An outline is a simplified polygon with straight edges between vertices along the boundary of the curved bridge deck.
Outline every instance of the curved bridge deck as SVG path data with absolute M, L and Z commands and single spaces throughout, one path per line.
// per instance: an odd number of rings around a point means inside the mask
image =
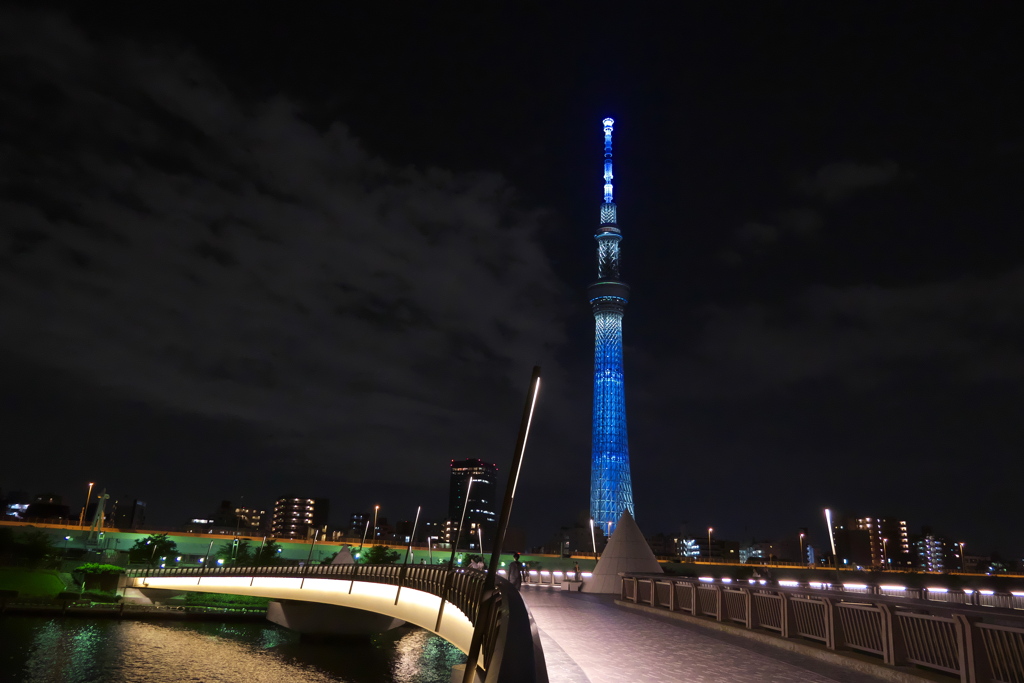
M 620 683 L 624 681 L 678 683 L 765 683 L 878 683 L 881 679 L 731 635 L 718 633 L 670 619 L 614 605 L 613 597 L 555 590 L 545 587 L 524 586 L 522 594 L 540 631 L 551 683 Z

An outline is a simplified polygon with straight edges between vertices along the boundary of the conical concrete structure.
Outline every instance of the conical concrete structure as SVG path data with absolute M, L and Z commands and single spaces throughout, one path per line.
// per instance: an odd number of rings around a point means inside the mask
M 346 547 L 341 548 L 331 562 L 332 565 L 343 564 L 354 564 L 355 560 L 352 555 L 350 547 L 346 546 Z
M 592 577 L 584 581 L 582 592 L 619 594 L 620 590 L 619 572 L 663 573 L 663 570 L 628 510 L 624 510 L 594 570 Z

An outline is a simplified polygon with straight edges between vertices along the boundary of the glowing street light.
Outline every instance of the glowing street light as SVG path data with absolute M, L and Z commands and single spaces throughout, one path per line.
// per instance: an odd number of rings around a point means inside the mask
M 88 485 L 88 491 L 87 495 L 86 502 L 80 514 L 80 521 L 79 526 L 84 528 L 84 520 L 85 516 L 89 503 L 91 499 L 91 494 L 95 483 L 91 482 Z
M 449 563 L 449 567 L 454 567 L 454 562 L 464 523 L 466 511 L 470 498 L 471 487 L 474 481 L 473 477 L 469 476 L 463 507 L 455 542 L 452 547 Z
M 356 556 L 357 560 L 359 558 L 365 543 L 366 537 L 368 533 L 370 522 L 367 518 L 362 539 Z
M 597 556 L 596 541 L 595 531 L 594 526 L 594 520 L 592 517 L 590 520 L 590 526 L 592 541 L 593 550 L 595 557 Z
M 887 548 L 888 538 L 883 538 L 883 553 L 882 551 L 883 568 L 885 568 L 888 563 Z
M 804 531 L 799 534 L 800 552 L 800 558 L 801 564 L 806 565 L 807 563 L 805 555 L 804 556 L 803 546 L 805 535 Z
M 708 561 L 711 562 L 711 550 L 712 534 L 713 528 L 709 526 L 708 531 Z
M 828 528 L 830 541 L 833 557 L 833 563 L 837 573 L 837 580 L 839 576 L 838 559 L 836 552 L 836 549 L 832 522 L 830 509 L 826 508 L 824 512 Z
M 373 519 L 374 534 L 373 538 L 375 544 L 377 537 L 377 525 L 378 513 L 381 505 L 375 505 L 374 510 L 374 521 Z
M 962 571 L 966 574 L 965 563 L 964 548 L 965 542 L 958 542 L 960 550 L 960 555 L 962 563 Z

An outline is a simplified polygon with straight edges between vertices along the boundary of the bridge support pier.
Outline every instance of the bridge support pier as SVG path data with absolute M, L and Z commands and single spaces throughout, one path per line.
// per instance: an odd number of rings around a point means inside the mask
M 320 603 L 296 601 L 271 601 L 268 606 L 266 617 L 269 621 L 302 634 L 320 637 L 340 637 L 380 633 L 400 626 L 406 622 L 386 615 L 352 608 Z

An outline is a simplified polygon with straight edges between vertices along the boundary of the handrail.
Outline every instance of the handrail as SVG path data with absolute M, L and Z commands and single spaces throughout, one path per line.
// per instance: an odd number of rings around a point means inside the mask
M 927 592 L 911 592 L 915 597 L 897 597 L 891 587 L 862 585 L 838 587 L 769 585 L 768 581 L 730 582 L 667 576 L 663 574 L 622 573 L 619 600 L 743 625 L 747 629 L 761 629 L 783 639 L 806 638 L 823 643 L 829 650 L 854 650 L 880 657 L 887 665 L 916 665 L 960 676 L 961 681 L 1024 681 L 1024 601 L 994 599 L 995 592 L 973 597 L 973 603 L 942 599 L 928 599 Z M 1007 598 L 1020 598 L 1020 594 L 1010 593 Z M 973 595 L 962 591 L 961 599 Z
M 433 565 L 377 565 L 339 564 L 335 565 L 308 565 L 304 567 L 269 565 L 249 567 L 185 567 L 132 569 L 126 572 L 126 579 L 143 579 L 151 577 L 249 577 L 320 578 L 399 585 L 440 597 L 461 610 L 475 628 L 480 617 L 485 573 L 474 570 Z M 501 577 L 497 577 L 494 595 L 495 608 L 490 610 L 483 643 L 482 657 L 486 671 L 485 683 L 548 683 L 545 662 L 537 628 L 519 592 Z

